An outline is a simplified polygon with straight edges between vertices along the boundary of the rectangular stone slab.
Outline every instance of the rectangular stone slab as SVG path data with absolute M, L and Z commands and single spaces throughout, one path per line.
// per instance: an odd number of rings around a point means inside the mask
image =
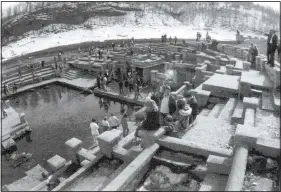
M 48 171 L 44 169 L 41 165 L 37 164 L 39 165 L 37 165 L 28 171 L 25 172 L 26 175 L 34 178 L 39 180 L 42 179 L 42 172 L 46 174 L 47 176 L 48 172 Z
M 61 168 L 66 164 L 66 160 L 58 155 L 56 155 L 54 156 L 47 161 L 48 164 L 52 170 L 53 171 L 55 171 Z

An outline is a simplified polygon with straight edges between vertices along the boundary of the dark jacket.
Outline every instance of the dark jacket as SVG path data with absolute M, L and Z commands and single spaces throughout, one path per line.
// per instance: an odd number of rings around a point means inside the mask
M 147 112 L 146 118 L 143 122 L 142 124 L 142 128 L 145 130 L 156 130 L 160 127 L 159 118 L 159 113 L 158 111 L 156 112 Z
M 269 44 L 271 39 L 272 38 L 272 43 L 273 48 L 277 49 L 275 48 L 277 48 L 278 38 L 276 34 L 269 35 L 270 34 L 265 34 L 268 36 L 267 43 Z M 272 37 L 272 35 L 273 35 L 273 38 Z

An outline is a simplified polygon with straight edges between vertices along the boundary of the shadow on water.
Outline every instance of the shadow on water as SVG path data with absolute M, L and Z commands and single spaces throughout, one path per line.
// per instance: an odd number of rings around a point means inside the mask
M 12 161 L 9 157 L 2 159 L 2 185 L 10 183 L 25 176 L 24 172 L 39 164 L 46 169 L 47 167 L 46 161 L 53 156 L 57 154 L 67 159 L 64 143 L 69 139 L 75 137 L 83 141 L 82 147 L 87 148 L 93 144 L 89 125 L 93 117 L 100 123 L 105 115 L 109 117 L 112 112 L 120 119 L 122 114 L 121 112 L 127 112 L 130 116 L 134 111 L 134 106 L 130 105 L 130 106 L 114 101 L 114 102 L 106 98 L 100 98 L 93 95 L 82 95 L 79 91 L 71 89 L 56 84 L 52 84 L 47 88 L 39 88 L 32 92 L 28 92 L 22 93 L 15 97 L 10 98 L 11 106 L 19 113 L 25 113 L 28 122 L 32 130 L 31 137 L 33 141 L 31 143 L 27 143 L 25 139 L 23 139 L 17 142 L 17 149 L 16 153 L 20 153 L 24 152 L 28 153 L 32 153 L 32 158 L 27 162 L 16 168 L 11 167 Z

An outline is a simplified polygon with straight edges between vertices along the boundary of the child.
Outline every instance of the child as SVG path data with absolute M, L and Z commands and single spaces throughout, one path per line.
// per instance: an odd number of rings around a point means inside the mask
M 179 138 L 177 127 L 176 123 L 173 121 L 173 117 L 169 114 L 168 114 L 165 119 L 164 122 L 165 120 L 165 125 L 163 127 L 166 131 L 166 135 L 173 137 L 175 137 Z
M 175 117 L 178 121 L 178 125 L 179 129 L 185 130 L 188 127 L 189 123 L 189 116 L 190 116 L 192 112 L 192 108 L 190 108 L 190 107 L 187 103 L 186 99 L 184 98 L 179 100 L 178 99 L 177 105 L 178 109 L 176 113 L 174 114 L 176 115 Z

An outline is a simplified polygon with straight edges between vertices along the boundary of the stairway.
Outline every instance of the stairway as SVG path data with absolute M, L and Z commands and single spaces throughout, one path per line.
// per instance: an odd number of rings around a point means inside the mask
M 78 77 L 77 78 L 78 72 L 75 70 L 67 70 L 66 72 L 62 73 L 61 77 L 64 78 L 68 79 L 69 80 L 77 79 Z

